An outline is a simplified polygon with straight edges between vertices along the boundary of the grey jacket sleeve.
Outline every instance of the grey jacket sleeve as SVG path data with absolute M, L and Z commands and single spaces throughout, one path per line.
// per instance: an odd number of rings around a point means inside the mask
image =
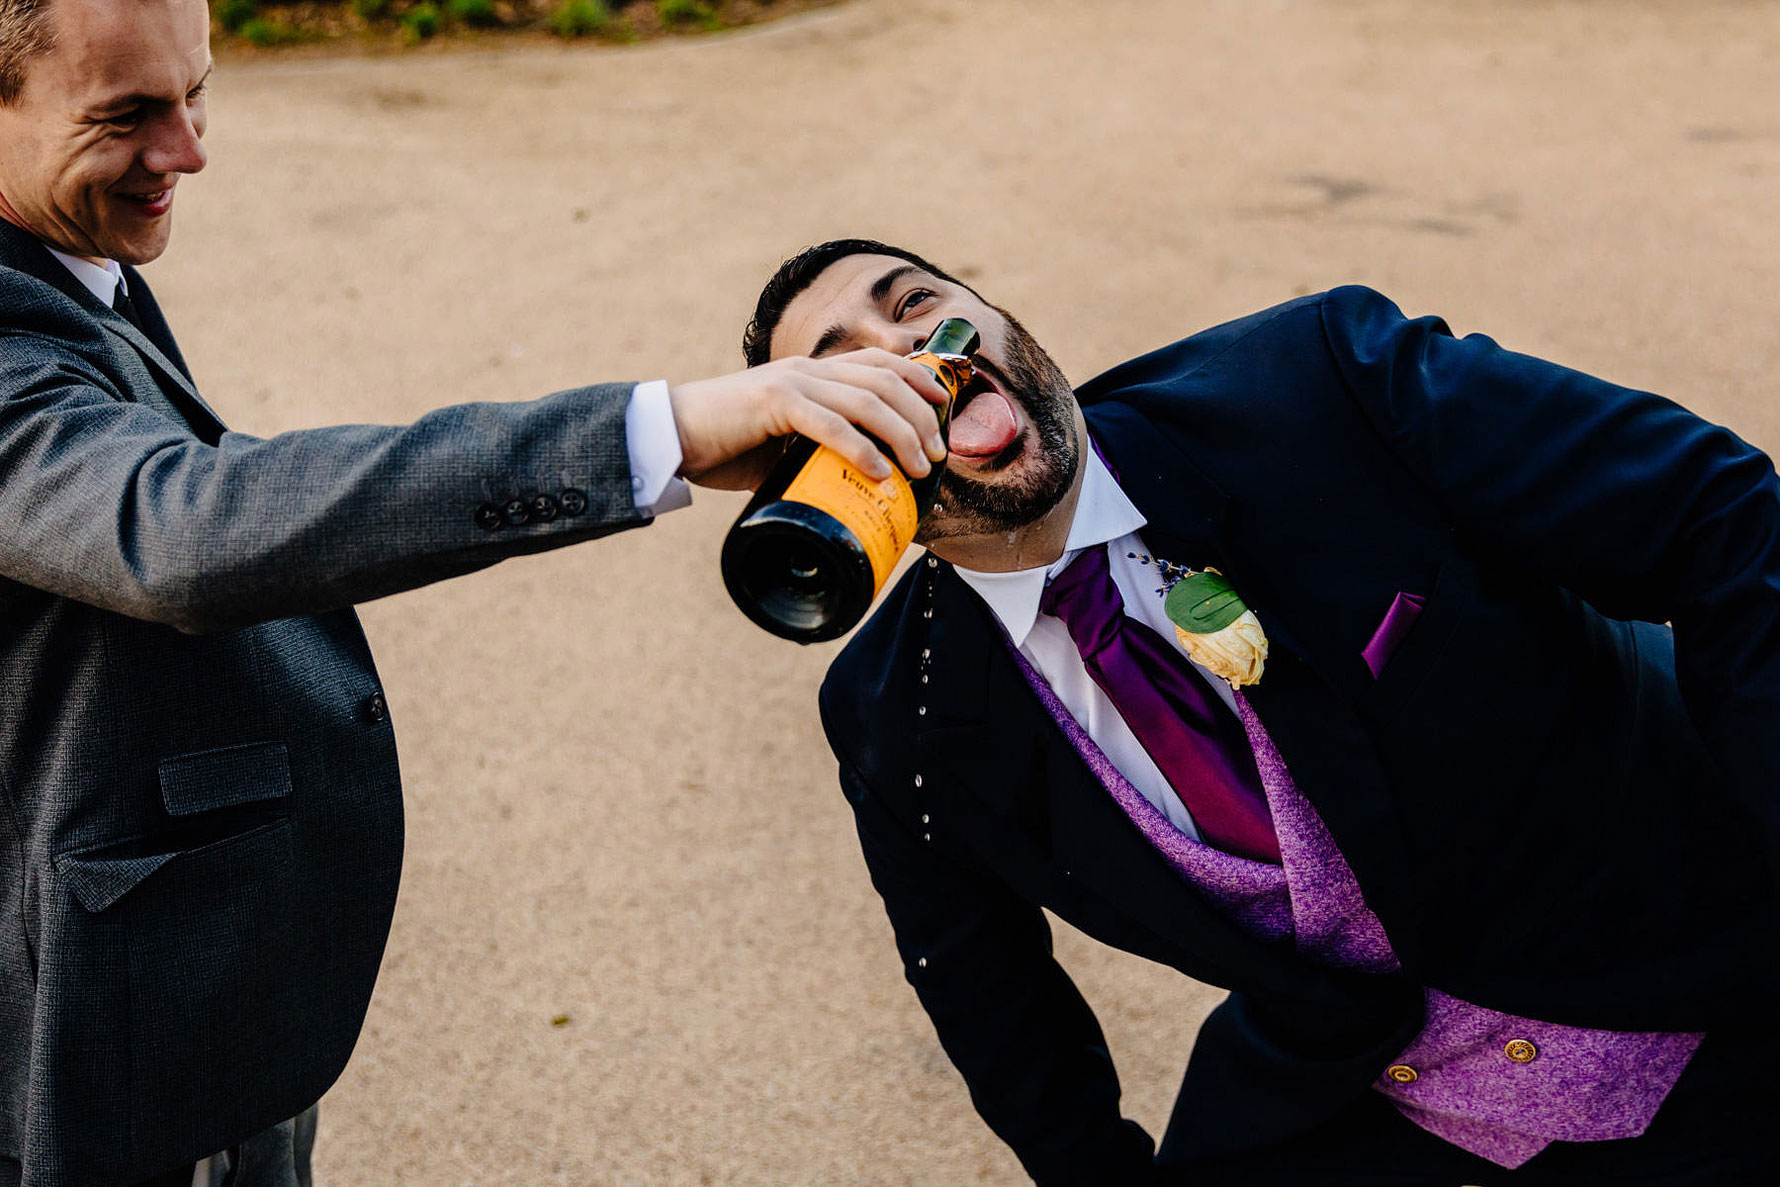
M 507 557 L 557 547 L 649 522 L 632 504 L 624 420 L 631 384 L 611 384 L 566 391 L 530 402 L 465 404 L 440 409 L 407 426 L 341 426 L 285 433 L 268 439 L 227 432 L 214 448 L 196 439 L 182 423 L 121 391 L 96 353 L 42 332 L 0 330 L 0 576 L 37 589 L 191 632 L 231 629 L 259 621 L 326 611 L 485 567 Z M 536 512 L 496 515 L 519 499 Z

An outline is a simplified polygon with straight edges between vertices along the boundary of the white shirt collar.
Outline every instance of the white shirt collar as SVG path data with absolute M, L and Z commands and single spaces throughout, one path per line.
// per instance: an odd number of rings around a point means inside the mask
M 955 572 L 981 597 L 1004 627 L 1016 647 L 1022 646 L 1036 621 L 1043 592 L 1049 578 L 1057 573 L 1083 548 L 1100 545 L 1141 529 L 1147 521 L 1121 489 L 1093 448 L 1084 452 L 1085 474 L 1063 554 L 1051 565 L 1010 572 L 984 572 L 957 567 Z
M 121 288 L 127 293 L 128 287 L 119 264 L 114 260 L 106 259 L 99 263 L 65 253 L 46 244 L 49 251 L 66 266 L 71 273 L 97 298 L 109 308 L 113 305 L 116 292 Z

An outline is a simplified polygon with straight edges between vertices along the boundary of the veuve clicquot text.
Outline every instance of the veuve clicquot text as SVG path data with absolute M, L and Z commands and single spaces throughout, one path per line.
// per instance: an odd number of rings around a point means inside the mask
M 920 520 L 932 507 L 944 467 L 940 462 L 922 479 L 910 480 L 895 463 L 888 479 L 873 479 L 834 451 L 797 435 L 729 531 L 721 552 L 721 571 L 730 596 L 750 619 L 774 634 L 806 644 L 836 638 L 860 621 L 915 535 Z M 938 412 L 942 436 L 948 432 L 955 399 L 975 373 L 970 357 L 980 341 L 976 328 L 962 318 L 945 319 L 911 358 L 933 370 L 952 397 Z

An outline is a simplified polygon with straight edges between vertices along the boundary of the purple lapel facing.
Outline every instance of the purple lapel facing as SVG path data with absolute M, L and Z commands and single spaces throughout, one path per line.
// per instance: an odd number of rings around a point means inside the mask
M 1016 654 L 990 612 L 947 564 L 929 566 L 923 559 L 914 596 L 905 610 L 909 643 L 903 662 L 928 664 L 915 686 L 928 713 L 917 715 L 914 742 L 930 802 L 958 817 L 967 802 L 981 806 L 971 833 L 985 867 L 1003 872 L 1013 887 L 1092 936 L 1167 964 L 1196 979 L 1231 988 L 1265 988 L 1311 1002 L 1374 1010 L 1384 1002 L 1414 1006 L 1397 980 L 1306 962 L 1285 939 L 1266 941 L 1188 883 L 1100 782 L 1090 754 L 1045 707 L 1043 692 L 1023 676 Z M 1223 893 L 1247 899 L 1250 889 L 1232 884 Z M 1280 868 L 1247 862 L 1281 880 Z M 1028 855 L 1040 857 L 1042 870 L 1027 864 Z
M 1279 841 L 1298 951 L 1322 963 L 1372 973 L 1393 973 L 1401 968 L 1380 921 L 1367 905 L 1357 882 L 1334 839 L 1310 803 L 1297 788 L 1284 761 L 1248 699 L 1238 691 L 1236 698 L 1239 714 L 1250 740 Z
M 1122 811 L 1176 872 L 1195 885 L 1247 932 L 1265 940 L 1283 939 L 1291 933 L 1291 908 L 1287 898 L 1285 873 L 1280 867 L 1231 854 L 1197 841 L 1182 833 L 1124 777 L 1062 703 L 1040 673 L 1009 642 L 1009 649 L 1030 687 L 1088 767 Z
M 1129 405 L 1106 403 L 1084 410 L 1110 467 L 1118 472 L 1121 487 L 1148 521 L 1140 533 L 1151 552 L 1194 568 L 1219 567 L 1259 618 L 1271 644 L 1263 679 L 1243 690 L 1289 768 L 1348 863 L 1377 894 L 1371 905 L 1386 922 L 1401 956 L 1413 952 L 1421 905 L 1411 893 L 1416 855 L 1409 848 L 1378 759 L 1377 741 L 1357 712 L 1347 683 L 1338 688 L 1310 658 L 1312 640 L 1300 638 L 1264 591 L 1254 591 L 1248 578 L 1257 567 L 1239 552 L 1233 527 L 1242 521 L 1243 507 L 1191 460 L 1155 423 Z M 1341 653 L 1357 680 L 1373 687 L 1366 666 L 1350 646 Z
M 1326 827 L 1293 783 L 1284 762 L 1247 698 L 1237 695 L 1238 712 L 1252 745 L 1278 835 L 1285 867 L 1241 857 L 1194 840 L 1178 830 L 1111 762 L 1027 659 L 1008 643 L 1008 648 L 1030 688 L 1113 801 L 1165 861 L 1241 929 L 1260 940 L 1292 939 L 1297 950 L 1325 965 L 1370 973 L 1390 973 L 1400 968 L 1381 925 L 1365 903 L 1357 882 Z

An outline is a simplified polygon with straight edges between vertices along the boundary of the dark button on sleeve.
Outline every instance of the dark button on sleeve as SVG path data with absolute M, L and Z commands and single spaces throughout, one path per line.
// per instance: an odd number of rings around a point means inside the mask
M 577 516 L 585 512 L 588 506 L 588 498 L 585 492 L 576 488 L 568 488 L 561 492 L 559 499 L 559 506 L 562 514 L 568 516 Z
M 539 494 L 530 499 L 530 509 L 533 520 L 545 523 L 549 522 L 556 518 L 560 509 L 560 505 L 557 499 L 549 494 Z
M 386 718 L 388 713 L 386 700 L 382 692 L 378 691 L 370 695 L 365 702 L 365 711 L 372 722 L 381 722 Z
M 485 503 L 478 506 L 473 513 L 473 519 L 476 525 L 488 531 L 495 531 L 503 526 L 504 518 L 501 509 L 492 503 Z
M 502 509 L 503 518 L 509 526 L 522 526 L 528 522 L 531 517 L 529 501 L 521 498 L 516 498 L 507 502 Z

